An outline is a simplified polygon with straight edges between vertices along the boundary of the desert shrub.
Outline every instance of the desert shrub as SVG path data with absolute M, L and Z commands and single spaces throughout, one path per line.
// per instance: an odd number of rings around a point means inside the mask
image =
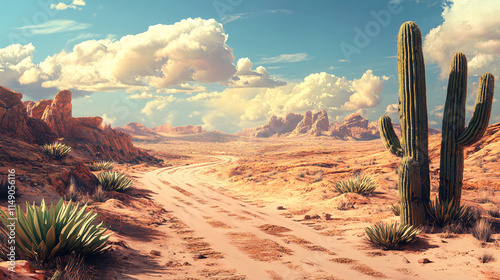
M 100 184 L 105 190 L 110 191 L 123 191 L 131 187 L 133 183 L 131 179 L 126 176 L 126 175 L 116 171 L 107 171 L 98 175 L 97 178 Z
M 109 170 L 111 170 L 113 167 L 113 162 L 106 161 L 103 161 L 99 162 L 94 162 L 89 165 L 89 169 L 92 171 Z
M 52 280 L 89 280 L 96 279 L 95 274 L 94 276 L 95 271 L 92 266 L 86 263 L 84 257 L 80 255 L 72 254 L 71 255 L 62 257 L 58 257 L 55 261 L 53 266 L 56 270 L 51 279 Z
M 85 255 L 102 254 L 108 250 L 107 241 L 110 235 L 104 235 L 107 229 L 103 227 L 103 223 L 96 225 L 92 225 L 97 216 L 92 211 L 86 212 L 87 204 L 80 208 L 78 204 L 75 205 L 71 202 L 65 204 L 62 197 L 55 207 L 52 203 L 48 208 L 43 199 L 40 206 L 32 205 L 26 202 L 26 212 L 22 211 L 20 206 L 16 205 L 16 210 L 15 217 L 8 216 L 0 209 L 0 219 L 6 227 L 10 222 L 8 218 L 16 218 L 17 222 L 15 230 L 16 236 L 16 249 L 19 254 L 29 259 L 45 262 L 57 256 L 67 255 L 74 251 L 77 254 Z M 0 229 L 4 234 L 8 234 L 8 229 L 4 227 L 0 227 Z
M 436 198 L 435 202 L 431 202 L 426 206 L 426 210 L 428 219 L 432 224 L 436 226 L 441 227 L 451 224 L 460 224 L 465 227 L 469 227 L 473 225 L 476 220 L 476 216 L 474 212 L 471 207 L 461 206 L 456 207 L 453 203 L 446 202 L 442 203 Z
M 360 194 L 365 195 L 371 194 L 376 189 L 378 185 L 375 183 L 371 177 L 363 175 L 358 175 L 354 177 L 344 180 L 337 182 L 334 186 L 337 191 L 341 193 L 347 193 L 351 192 Z
M 72 176 L 70 179 L 70 182 L 66 195 L 64 196 L 64 200 L 67 201 L 78 202 L 78 201 L 80 198 L 81 194 L 78 190 L 78 188 L 75 180 Z
M 397 223 L 388 224 L 380 223 L 375 225 L 371 227 L 366 227 L 365 232 L 367 235 L 367 240 L 378 246 L 382 247 L 386 250 L 391 250 L 396 249 L 415 240 L 416 236 L 421 232 L 421 230 L 410 225 L 401 224 Z
M 336 207 L 339 210 L 345 210 L 352 209 L 354 208 L 353 204 L 348 202 L 342 201 L 343 202 L 339 202 Z
M 487 242 L 489 241 L 492 234 L 492 223 L 484 219 L 480 219 L 480 220 L 476 222 L 476 223 L 472 229 L 472 235 L 477 239 L 482 242 Z
M 399 205 L 392 205 L 391 204 L 390 209 L 393 213 L 396 216 L 400 216 L 400 214 L 401 206 Z
M 107 197 L 105 189 L 104 191 L 101 185 L 100 185 L 98 186 L 97 186 L 95 191 L 93 195 L 94 200 L 97 202 L 103 202 L 107 201 Z
M 487 252 L 485 252 L 479 256 L 478 259 L 482 264 L 490 262 L 494 260 L 494 258 L 492 254 Z
M 44 153 L 54 159 L 60 159 L 62 158 L 71 152 L 71 147 L 66 145 L 59 142 L 54 142 L 56 143 L 49 144 L 45 144 L 43 148 Z

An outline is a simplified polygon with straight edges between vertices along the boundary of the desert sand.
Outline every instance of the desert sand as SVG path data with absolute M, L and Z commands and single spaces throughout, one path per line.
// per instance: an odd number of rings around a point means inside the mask
M 113 212 L 127 217 L 136 228 L 117 232 L 112 239 L 115 245 L 114 257 L 126 260 L 125 264 L 115 265 L 104 270 L 109 279 L 135 279 L 401 279 L 499 279 L 500 244 L 498 231 L 500 219 L 489 216 L 487 211 L 498 206 L 498 164 L 495 157 L 477 157 L 478 152 L 470 152 L 466 161 L 463 203 L 480 210 L 485 217 L 491 218 L 495 232 L 491 242 L 481 243 L 469 233 L 452 233 L 436 229 L 420 234 L 417 241 L 398 250 L 386 251 L 375 247 L 366 240 L 363 228 L 381 221 L 398 221 L 388 206 L 398 203 L 396 168 L 400 159 L 387 152 L 380 139 L 369 141 L 344 141 L 325 138 L 289 139 L 266 139 L 244 138 L 224 143 L 177 140 L 172 138 L 166 143 L 134 143 L 157 157 L 163 157 L 170 166 L 161 168 L 149 166 L 123 166 L 124 170 L 137 180 L 136 189 L 146 194 L 153 204 L 166 210 L 144 216 L 130 214 L 140 209 L 119 200 L 111 200 L 98 207 L 103 211 Z M 340 194 L 333 191 L 333 183 L 358 173 L 371 175 L 380 185 L 374 194 L 367 197 L 355 194 Z M 434 142 L 440 136 L 435 136 L 431 141 L 432 196 L 436 196 L 439 163 Z M 478 259 L 485 253 L 491 254 L 495 260 L 484 264 Z M 147 228 L 150 218 L 164 217 Z M 429 259 L 429 263 L 418 263 L 423 259 Z M 325 214 L 331 214 L 331 219 L 325 219 Z

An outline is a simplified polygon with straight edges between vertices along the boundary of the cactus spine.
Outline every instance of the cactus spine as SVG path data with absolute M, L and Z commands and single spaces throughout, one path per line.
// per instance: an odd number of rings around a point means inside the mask
M 456 206 L 460 206 L 462 184 L 464 165 L 464 147 L 474 144 L 483 136 L 489 122 L 491 111 L 494 89 L 494 78 L 492 74 L 488 73 L 483 74 L 480 79 L 479 91 L 477 97 L 474 112 L 468 127 L 465 130 L 465 113 L 467 89 L 467 63 L 466 56 L 462 53 L 455 53 L 451 59 L 451 63 L 447 94 L 443 118 L 440 169 L 439 199 L 443 203 L 447 203 L 451 202 Z
M 430 185 L 428 151 L 428 128 L 425 75 L 425 68 L 422 50 L 421 32 L 416 24 L 412 22 L 406 22 L 401 26 L 398 37 L 398 61 L 399 83 L 399 116 L 401 127 L 401 139 L 400 143 L 395 134 L 389 117 L 383 115 L 380 120 L 381 135 L 388 149 L 394 154 L 402 157 L 399 175 L 399 190 L 401 202 L 401 222 L 417 226 L 425 223 L 425 205 L 429 202 L 430 190 Z

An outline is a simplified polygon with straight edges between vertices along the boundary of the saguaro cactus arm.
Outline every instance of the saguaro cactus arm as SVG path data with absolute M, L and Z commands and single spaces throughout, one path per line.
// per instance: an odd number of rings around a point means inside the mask
M 494 76 L 490 73 L 484 73 L 481 77 L 473 115 L 466 130 L 461 134 L 458 140 L 459 144 L 465 147 L 473 144 L 479 140 L 484 134 L 487 128 L 489 121 L 491 113 L 492 104 L 494 92 Z
M 391 118 L 388 116 L 382 116 L 379 121 L 379 128 L 381 136 L 382 139 L 385 145 L 390 151 L 390 152 L 399 157 L 403 157 L 403 151 L 401 147 L 401 144 L 397 136 L 394 131 L 392 124 Z

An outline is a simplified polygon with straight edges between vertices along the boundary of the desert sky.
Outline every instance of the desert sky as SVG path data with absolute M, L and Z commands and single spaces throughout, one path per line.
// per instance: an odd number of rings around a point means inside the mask
M 129 122 L 141 122 L 149 127 L 169 123 L 175 126 L 191 124 L 202 125 L 204 129 L 233 133 L 248 127 L 262 125 L 273 115 L 282 116 L 289 112 L 301 113 L 326 109 L 331 121 L 340 120 L 355 111 L 374 121 L 385 113 L 397 119 L 398 86 L 397 75 L 396 38 L 400 25 L 407 21 L 414 21 L 421 28 L 426 66 L 429 122 L 432 127 L 441 128 L 450 58 L 454 52 L 461 51 L 467 55 L 469 70 L 467 119 L 471 117 L 479 75 L 489 71 L 498 78 L 500 74 L 500 7 L 497 0 L 456 0 L 446 1 L 424 0 L 357 1 L 297 0 L 218 0 L 106 1 L 84 0 L 64 1 L 34 0 L 28 1 L 3 1 L 0 35 L 0 84 L 24 94 L 24 100 L 50 99 L 60 89 L 70 89 L 73 93 L 73 116 L 101 116 L 113 126 L 121 126 Z M 494 104 L 490 123 L 500 122 L 500 108 Z

